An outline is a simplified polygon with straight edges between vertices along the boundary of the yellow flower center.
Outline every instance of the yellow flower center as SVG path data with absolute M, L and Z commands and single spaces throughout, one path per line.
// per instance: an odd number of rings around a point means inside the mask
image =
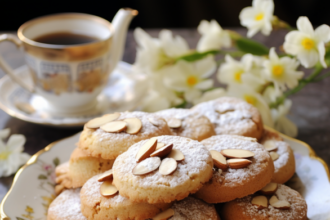
M 311 39 L 306 37 L 306 38 L 303 39 L 301 43 L 303 47 L 307 50 L 310 50 L 314 48 L 315 46 L 315 42 Z
M 189 76 L 187 79 L 187 84 L 190 86 L 195 86 L 193 85 L 197 84 L 198 80 L 196 76 Z
M 241 80 L 241 75 L 245 72 L 242 70 L 240 70 L 235 73 L 234 74 L 234 80 L 239 83 L 243 82 Z
M 11 153 L 7 151 L 3 151 L 5 152 L 0 153 L 0 160 L 7 160 L 7 159 L 10 154 Z
M 264 17 L 264 13 L 260 12 L 262 13 L 260 13 L 255 16 L 255 20 L 258 21 L 262 20 Z
M 283 66 L 279 65 L 274 65 L 272 69 L 272 72 L 275 77 L 281 77 L 283 75 L 284 71 L 284 70 Z
M 245 101 L 254 106 L 256 105 L 257 101 L 257 100 L 254 96 L 250 95 L 244 95 L 244 97 Z

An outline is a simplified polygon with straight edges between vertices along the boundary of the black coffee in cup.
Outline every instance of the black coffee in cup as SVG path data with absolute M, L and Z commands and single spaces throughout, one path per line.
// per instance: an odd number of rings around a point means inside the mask
M 40 43 L 58 45 L 69 45 L 84 44 L 93 42 L 99 40 L 96 38 L 91 36 L 80 34 L 69 32 L 59 32 L 55 33 L 51 33 L 44 35 L 38 37 L 34 39 L 33 40 Z

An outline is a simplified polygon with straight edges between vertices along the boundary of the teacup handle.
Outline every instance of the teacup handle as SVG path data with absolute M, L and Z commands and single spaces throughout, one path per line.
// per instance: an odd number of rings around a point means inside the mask
M 22 87 L 28 91 L 32 93 L 36 92 L 35 91 L 33 87 L 29 86 L 18 77 L 16 75 L 13 70 L 2 57 L 1 55 L 0 58 L 0 66 L 6 74 L 8 74 L 11 78 L 13 80 L 17 83 Z M 0 35 L 0 43 L 5 41 L 9 41 L 13 43 L 18 47 L 16 48 L 20 48 L 22 45 L 21 41 L 18 40 L 14 35 L 8 34 L 4 34 Z

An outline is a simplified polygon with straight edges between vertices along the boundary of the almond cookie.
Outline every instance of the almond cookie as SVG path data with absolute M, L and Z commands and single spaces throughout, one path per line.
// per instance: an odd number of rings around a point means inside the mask
M 222 219 L 227 220 L 248 220 L 252 219 L 259 220 L 273 219 L 280 220 L 307 220 L 307 206 L 306 202 L 298 192 L 282 184 L 278 184 L 278 188 L 274 194 L 274 195 L 263 196 L 258 194 L 258 195 L 250 195 L 243 198 L 232 201 L 227 203 L 222 207 L 221 214 Z M 257 196 L 259 196 L 259 199 L 256 199 Z
M 78 189 L 71 189 L 63 191 L 58 197 L 57 196 L 50 205 L 48 209 L 47 218 L 47 220 L 87 220 L 87 218 L 83 216 L 81 212 L 80 195 L 80 188 L 76 188 Z
M 66 189 L 72 188 L 72 180 L 69 174 L 69 161 L 66 162 L 59 165 L 55 168 L 56 182 L 55 191 L 56 195 L 60 194 L 62 192 Z
M 55 172 L 56 176 L 56 182 L 64 188 L 75 188 L 82 187 L 85 182 L 92 177 L 96 175 L 104 172 L 112 168 L 114 160 L 107 160 L 90 156 L 86 151 L 79 149 L 81 148 L 76 148 L 72 153 L 70 157 L 70 161 L 66 163 L 62 164 L 56 168 Z M 60 189 L 59 185 L 57 188 Z
M 260 142 L 269 152 L 271 156 L 274 161 L 274 165 L 275 169 L 274 174 L 272 178 L 272 182 L 280 183 L 284 183 L 286 182 L 294 175 L 295 171 L 295 160 L 293 152 L 289 145 L 288 145 L 278 133 L 270 131 L 265 129 L 264 132 L 263 136 Z
M 186 198 L 180 201 L 175 202 L 172 206 L 171 209 L 172 209 L 174 214 L 172 217 L 168 218 L 168 220 L 205 220 L 203 219 L 212 220 L 220 220 L 220 218 L 214 206 L 215 205 L 208 204 L 198 199 L 189 196 L 189 197 Z
M 201 114 L 191 111 L 187 109 L 177 109 L 173 108 L 171 109 L 164 110 L 154 113 L 157 115 L 164 118 L 167 122 L 173 134 L 174 135 L 179 136 L 186 137 L 191 139 L 200 141 L 209 137 L 216 135 L 214 129 L 213 125 L 208 118 Z
M 234 199 L 243 197 L 258 191 L 270 182 L 274 172 L 274 164 L 269 154 L 261 144 L 257 143 L 256 139 L 233 135 L 218 135 L 204 140 L 201 142 L 214 156 L 213 151 L 219 154 L 225 159 L 222 162 L 222 169 L 214 168 L 212 179 L 201 188 L 195 195 L 196 197 L 200 198 L 209 203 L 220 203 L 230 201 Z M 217 158 L 215 158 L 215 165 L 221 167 Z M 244 157 L 236 152 L 247 154 Z
M 226 97 L 223 97 L 210 101 L 198 104 L 191 109 L 192 111 L 203 114 L 210 119 L 214 126 L 216 134 L 220 135 L 223 134 L 229 134 L 238 135 L 260 139 L 263 133 L 263 125 L 261 116 L 257 109 L 253 106 L 239 99 L 235 98 Z
M 87 181 L 82 188 L 80 195 L 81 197 L 81 208 L 83 215 L 90 220 L 114 220 L 121 219 L 140 220 L 144 220 L 150 218 L 167 209 L 172 205 L 170 204 L 153 204 L 153 205 L 146 203 L 134 203 L 128 199 L 119 195 L 118 193 L 115 195 L 106 197 L 100 194 L 100 189 L 102 182 L 97 181 L 101 175 L 96 175 Z
M 113 122 L 116 122 L 116 124 L 112 126 L 111 122 L 104 124 L 98 127 L 94 128 L 89 128 L 87 123 L 84 127 L 84 129 L 80 137 L 78 144 L 79 148 L 80 148 L 86 151 L 92 156 L 110 160 L 115 159 L 119 155 L 126 151 L 133 144 L 138 142 L 155 136 L 164 135 L 170 135 L 171 132 L 165 120 L 158 116 L 152 115 L 148 113 L 141 112 L 135 111 L 137 112 L 130 112 L 114 113 L 119 115 Z M 127 133 L 127 129 L 130 127 L 136 127 L 139 126 L 140 130 L 139 130 L 134 134 Z M 125 122 L 125 120 L 132 120 L 136 119 L 141 124 L 131 126 L 129 122 Z M 153 123 L 150 122 L 149 118 L 153 118 Z M 112 132 L 111 129 L 115 129 Z
M 129 150 L 117 157 L 113 166 L 113 172 L 114 184 L 118 189 L 121 195 L 135 202 L 162 203 L 167 203 L 187 197 L 190 193 L 194 193 L 201 188 L 203 183 L 207 182 L 212 176 L 213 162 L 210 153 L 201 143 L 187 138 L 176 136 L 160 136 L 158 137 L 142 141 L 130 147 Z M 159 143 L 163 143 L 165 147 L 156 151 L 164 152 L 160 156 L 154 149 L 145 151 L 144 157 L 139 157 L 145 148 L 149 144 L 155 140 Z M 162 150 L 172 145 L 171 151 Z M 176 169 L 172 169 L 174 164 Z M 156 156 L 148 157 L 155 154 Z M 161 163 L 161 158 L 164 158 Z M 164 164 L 169 166 L 162 166 Z

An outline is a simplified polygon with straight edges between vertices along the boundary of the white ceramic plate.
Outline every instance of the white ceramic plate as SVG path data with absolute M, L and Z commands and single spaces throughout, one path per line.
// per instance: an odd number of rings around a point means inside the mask
M 146 77 L 142 74 L 133 71 L 130 64 L 121 61 L 110 75 L 107 85 L 100 95 L 97 98 L 97 103 L 94 108 L 88 110 L 74 115 L 69 115 L 61 116 L 47 111 L 48 107 L 47 101 L 40 96 L 27 92 L 16 83 L 14 82 L 6 75 L 0 80 L 0 108 L 10 115 L 25 121 L 45 125 L 61 127 L 74 127 L 81 126 L 91 119 L 107 113 L 134 110 L 137 106 L 146 91 L 147 86 L 142 86 L 145 81 Z M 15 70 L 15 74 L 29 84 L 32 84 L 28 68 L 27 66 L 23 66 Z
M 55 181 L 54 169 L 57 164 L 68 161 L 71 153 L 75 149 L 75 144 L 78 140 L 80 133 L 73 136 L 56 142 L 51 144 L 32 157 L 16 174 L 12 187 L 3 200 L 0 207 L 0 212 L 1 220 L 26 220 L 31 219 L 46 220 L 46 215 L 48 206 L 54 198 L 54 189 Z M 289 137 L 282 135 L 291 146 L 294 151 L 296 162 L 296 174 L 288 183 L 289 186 L 299 191 L 306 200 L 308 205 L 308 216 L 310 220 L 330 220 L 330 182 L 329 170 L 324 161 L 317 157 L 312 149 L 305 143 Z

